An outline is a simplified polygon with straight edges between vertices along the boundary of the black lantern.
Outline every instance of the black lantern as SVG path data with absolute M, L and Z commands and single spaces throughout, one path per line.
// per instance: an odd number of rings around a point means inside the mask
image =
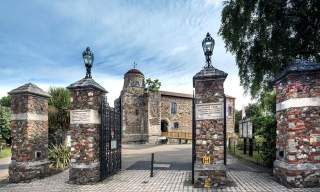
M 85 51 L 83 51 L 82 56 L 83 54 L 83 59 L 85 64 L 86 70 L 86 74 L 85 78 L 92 78 L 91 74 L 91 70 L 94 59 L 94 54 L 91 52 L 90 47 L 87 47 Z
M 209 32 L 208 32 L 206 36 L 202 42 L 202 46 L 203 48 L 204 54 L 206 57 L 206 63 L 207 63 L 206 67 L 212 67 L 211 62 L 211 58 L 215 43 L 214 39 L 211 36 Z

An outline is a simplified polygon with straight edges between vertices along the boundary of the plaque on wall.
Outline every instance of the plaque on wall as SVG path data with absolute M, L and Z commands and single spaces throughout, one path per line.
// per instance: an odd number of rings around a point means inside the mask
M 202 164 L 205 165 L 209 165 L 211 162 L 210 156 L 208 155 L 204 155 L 202 158 Z
M 111 140 L 111 149 L 117 149 L 117 140 Z
M 215 103 L 208 103 L 196 104 L 195 109 L 196 107 L 196 120 L 202 120 L 215 119 L 219 119 L 224 118 L 223 103 L 219 102 Z
M 99 117 L 98 111 L 90 109 L 86 109 L 84 110 L 71 110 L 70 113 L 70 124 L 100 124 L 100 115 Z

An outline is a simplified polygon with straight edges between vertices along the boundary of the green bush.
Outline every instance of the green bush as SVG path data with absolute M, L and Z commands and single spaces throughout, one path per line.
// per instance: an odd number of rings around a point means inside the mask
M 70 94 L 68 90 L 64 88 L 58 88 L 52 87 L 49 89 L 49 93 L 51 97 L 49 100 L 49 107 L 48 111 L 49 121 L 49 144 L 59 145 L 64 143 L 67 131 L 69 130 L 70 119 L 69 115 L 69 111 L 71 107 L 70 96 Z
M 253 119 L 254 123 L 257 127 L 255 135 L 259 136 L 263 138 L 261 147 L 261 151 L 260 155 L 264 162 L 267 166 L 272 167 L 273 161 L 275 160 L 276 156 L 276 126 L 277 128 L 275 115 L 267 115 L 269 116 L 257 117 Z
M 10 139 L 11 135 L 10 118 L 11 114 L 10 112 L 10 108 L 6 107 L 3 107 L 1 104 L 0 106 L 0 136 L 1 134 L 0 138 L 2 137 L 3 139 L 8 140 Z
M 66 145 L 52 145 L 49 147 L 49 151 L 48 155 L 49 159 L 51 162 L 50 166 L 55 168 L 62 169 L 68 167 L 70 163 L 70 147 L 64 146 Z

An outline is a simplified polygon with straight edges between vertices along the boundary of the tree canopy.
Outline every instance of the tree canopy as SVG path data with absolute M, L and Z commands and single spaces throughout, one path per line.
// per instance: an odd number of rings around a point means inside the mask
M 0 105 L 6 107 L 11 107 L 11 97 L 9 96 L 3 96 L 0 100 Z
M 10 110 L 8 107 L 3 107 L 5 106 L 0 105 L 0 133 L 3 139 L 9 140 L 11 136 L 10 118 L 11 115 Z
M 158 79 L 153 80 L 149 78 L 147 79 L 146 80 L 147 90 L 151 92 L 158 92 L 160 91 L 161 83 Z
M 310 59 L 320 63 L 320 0 L 226 0 L 222 13 L 221 24 L 219 32 L 225 42 L 227 50 L 235 54 L 238 67 L 241 84 L 254 97 L 258 95 L 263 88 L 266 88 L 267 82 L 277 74 L 294 59 Z

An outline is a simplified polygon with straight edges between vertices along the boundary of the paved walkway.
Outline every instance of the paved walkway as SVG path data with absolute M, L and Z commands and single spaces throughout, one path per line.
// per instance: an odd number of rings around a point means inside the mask
M 97 192 L 101 191 L 116 192 L 158 192 L 162 191 L 169 192 L 174 192 L 209 191 L 232 192 L 303 192 L 319 192 L 320 188 L 306 189 L 288 189 L 275 181 L 271 175 L 271 169 L 262 168 L 253 164 L 238 160 L 228 155 L 228 173 L 227 173 L 229 180 L 233 181 L 233 186 L 222 189 L 205 190 L 203 189 L 196 189 L 192 187 L 190 180 L 191 171 L 184 168 L 174 168 L 179 164 L 188 166 L 184 161 L 178 161 L 182 157 L 175 159 L 175 163 L 170 163 L 171 158 L 167 157 L 159 156 L 157 164 L 170 164 L 170 168 L 156 170 L 153 178 L 149 177 L 150 173 L 147 166 L 136 165 L 142 162 L 147 163 L 146 159 L 139 161 L 141 159 L 132 156 L 130 161 L 131 162 L 125 165 L 128 170 L 124 170 L 105 180 L 94 185 L 72 185 L 67 183 L 68 177 L 68 171 L 43 179 L 34 181 L 30 183 L 10 184 L 4 183 L 0 184 L 0 191 L 19 192 L 45 192 L 76 191 Z M 179 151 L 187 148 L 190 146 L 161 146 L 165 148 L 170 148 L 173 153 L 175 149 L 179 150 L 174 153 L 179 153 Z M 149 153 L 153 147 L 148 146 L 146 157 L 149 157 Z M 145 149 L 139 149 L 139 156 L 144 155 L 141 151 Z M 132 159 L 138 159 L 138 161 L 134 163 Z M 162 147 L 156 147 L 156 149 L 160 149 Z M 187 149 L 185 152 L 188 154 Z M 126 153 L 127 158 L 128 153 Z
M 8 169 L 11 159 L 11 157 L 7 157 L 5 158 L 1 158 L 0 161 L 0 181 L 7 178 L 8 174 Z

